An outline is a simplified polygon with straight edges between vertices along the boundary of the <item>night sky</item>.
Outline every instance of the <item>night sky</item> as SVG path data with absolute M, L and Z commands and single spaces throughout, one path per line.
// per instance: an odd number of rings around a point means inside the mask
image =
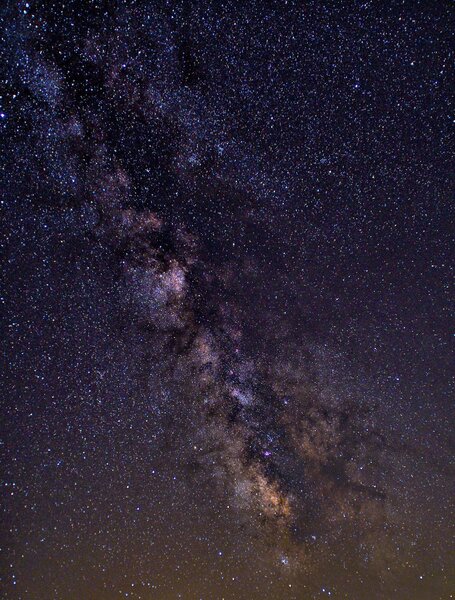
M 451 377 L 454 224 L 451 131 L 451 4 L 444 1 L 235 1 L 2 0 L 2 73 L 0 98 L 3 319 L 1 598 L 28 600 L 302 600 L 336 598 L 352 600 L 437 600 L 455 597 L 453 561 L 453 381 Z

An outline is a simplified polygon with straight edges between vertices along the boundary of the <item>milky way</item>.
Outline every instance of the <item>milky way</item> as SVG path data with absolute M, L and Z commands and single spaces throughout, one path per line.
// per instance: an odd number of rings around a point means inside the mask
M 449 5 L 348 3 L 108 2 L 8 2 L 3 11 L 3 78 L 0 119 L 5 146 L 3 172 L 6 390 L 3 429 L 3 597 L 29 599 L 286 599 L 321 598 L 432 599 L 453 597 L 455 583 L 450 565 L 451 497 L 450 295 L 452 291 L 449 114 Z

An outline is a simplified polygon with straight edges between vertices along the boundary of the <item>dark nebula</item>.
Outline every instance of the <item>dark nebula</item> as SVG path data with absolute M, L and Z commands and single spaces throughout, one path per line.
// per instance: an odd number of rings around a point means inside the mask
M 2 4 L 2 89 L 1 93 L 4 352 L 4 400 L 2 406 L 2 598 L 30 600 L 200 599 L 236 600 L 344 598 L 355 600 L 434 600 L 454 597 L 453 546 L 453 391 L 450 368 L 453 283 L 453 219 L 450 128 L 450 4 L 443 2 L 218 2 L 87 0 L 21 0 Z

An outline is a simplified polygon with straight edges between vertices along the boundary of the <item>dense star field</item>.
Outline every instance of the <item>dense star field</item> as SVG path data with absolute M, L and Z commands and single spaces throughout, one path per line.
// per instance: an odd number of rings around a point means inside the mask
M 1 4 L 2 70 L 0 125 L 2 140 L 3 322 L 4 376 L 1 435 L 2 465 L 1 598 L 16 600 L 269 600 L 346 599 L 353 600 L 433 600 L 454 598 L 452 427 L 454 413 L 451 365 L 453 274 L 453 220 L 450 129 L 451 13 L 449 2 L 245 1 L 7 0 Z

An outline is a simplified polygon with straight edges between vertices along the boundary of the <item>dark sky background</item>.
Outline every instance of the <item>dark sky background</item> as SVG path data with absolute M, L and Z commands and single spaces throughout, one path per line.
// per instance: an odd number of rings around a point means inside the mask
M 29 600 L 171 600 L 300 600 L 309 599 L 434 600 L 454 597 L 453 542 L 453 304 L 453 189 L 450 130 L 451 14 L 449 2 L 277 2 L 89 1 L 7 1 L 2 4 L 2 75 L 0 101 L 2 164 L 4 399 L 2 403 L 2 598 Z

